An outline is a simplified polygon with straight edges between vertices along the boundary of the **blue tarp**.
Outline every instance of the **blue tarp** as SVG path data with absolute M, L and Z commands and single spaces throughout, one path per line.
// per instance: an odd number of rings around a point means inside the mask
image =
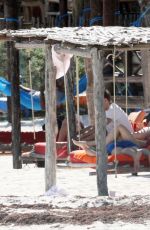
M 27 91 L 23 89 L 20 88 L 20 101 L 21 105 L 28 109 L 32 109 L 31 92 L 32 91 Z M 11 96 L 11 83 L 2 77 L 0 77 L 0 90 L 3 94 L 7 96 Z M 35 111 L 39 111 L 42 110 L 40 102 L 40 94 L 37 95 L 37 92 L 35 91 L 32 92 L 33 104 L 33 108 Z
M 31 97 L 31 91 L 26 91 L 24 88 L 23 90 L 20 86 L 20 100 L 21 106 L 28 109 L 32 109 L 32 99 L 33 97 L 33 109 L 36 111 L 40 111 L 42 110 L 40 100 L 40 93 L 36 91 L 32 91 L 32 98 Z M 4 78 L 2 77 L 0 77 L 0 90 L 3 94 L 7 96 L 11 96 L 11 83 Z M 87 84 L 87 79 L 86 75 L 83 75 L 79 81 L 79 93 L 85 92 Z M 61 96 L 59 92 L 57 92 L 57 103 L 60 104 L 65 102 L 65 93 L 61 92 Z M 6 110 L 7 106 L 3 104 L 7 102 L 0 102 L 0 107 L 1 111 L 3 106 L 3 108 L 5 107 L 4 111 Z M 74 97 L 76 94 L 76 87 L 75 85 L 74 92 Z
M 85 73 L 80 79 L 79 82 L 79 94 L 84 92 L 86 90 L 87 84 L 87 77 Z M 64 103 L 65 101 L 65 92 L 63 96 L 62 94 L 60 100 L 59 98 L 59 103 Z M 77 89 L 76 91 L 76 86 L 75 84 L 74 91 L 74 96 L 75 96 L 77 92 L 76 93 Z

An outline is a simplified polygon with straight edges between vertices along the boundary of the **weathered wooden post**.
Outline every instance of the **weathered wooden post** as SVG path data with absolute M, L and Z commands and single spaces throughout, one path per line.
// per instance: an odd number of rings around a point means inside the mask
M 46 110 L 45 108 L 46 114 L 46 120 L 45 124 L 46 132 L 46 145 L 45 164 L 45 187 L 46 191 L 50 189 L 52 186 L 56 185 L 56 73 L 55 69 L 53 65 L 52 58 L 51 45 L 46 45 L 46 62 L 45 83 L 45 92 Z
M 73 0 L 73 26 L 79 26 L 80 22 L 81 11 L 82 11 L 84 4 L 84 0 Z
M 90 12 L 91 11 L 86 9 L 90 9 L 90 0 L 84 0 L 84 9 L 82 10 L 83 12 L 83 26 L 89 26 Z
M 22 167 L 21 161 L 19 157 L 21 154 L 20 132 L 20 112 L 21 114 L 20 107 L 20 102 L 19 81 L 19 51 L 17 51 L 14 45 L 14 42 L 7 42 L 7 46 L 8 66 L 8 78 L 11 82 L 12 83 L 11 90 L 12 95 L 11 98 L 11 113 L 9 109 L 9 114 L 11 114 L 12 128 L 12 144 L 13 164 L 13 168 L 18 169 Z M 20 0 L 14 0 L 16 1 L 10 0 L 11 1 L 6 0 L 4 3 L 4 15 L 7 20 L 6 27 L 8 29 L 17 29 L 18 27 L 18 12 L 20 4 Z
M 150 60 L 150 51 L 148 50 L 143 50 L 145 51 L 141 51 L 141 63 L 143 75 L 143 86 L 144 96 L 144 100 L 145 108 L 149 108 L 150 104 L 150 96 L 149 92 L 150 86 L 150 64 L 149 66 Z M 142 22 L 142 26 L 147 27 L 149 27 L 150 25 L 149 21 L 146 20 L 146 18 L 145 16 Z M 145 3 L 140 3 L 142 8 L 143 7 L 145 6 Z
M 75 72 L 75 66 L 74 59 L 71 59 L 70 66 L 69 70 L 68 71 L 67 76 L 65 76 L 66 100 L 66 106 L 68 114 L 66 112 L 66 115 L 68 119 L 68 150 L 69 152 L 73 150 L 75 146 L 73 145 L 72 138 L 75 138 L 76 132 L 76 118 L 75 113 L 76 115 L 75 107 L 73 91 L 74 91 Z
M 90 58 L 86 58 L 85 61 L 85 70 L 88 77 L 87 88 L 86 90 L 87 102 L 88 109 L 89 121 L 91 125 L 94 125 L 95 121 L 95 115 L 93 111 L 94 111 L 94 105 L 93 100 L 94 102 L 93 93 L 93 78 L 92 65 L 91 60 Z M 99 19 L 102 17 L 102 1 L 96 0 L 90 0 L 90 5 L 91 9 L 89 21 L 91 22 L 91 25 L 101 25 L 102 21 L 102 20 Z
M 60 18 L 60 27 L 67 27 L 68 26 L 68 22 L 67 7 L 67 1 L 65 0 L 60 0 L 59 3 Z
M 106 117 L 103 104 L 104 98 L 104 89 L 103 68 L 103 51 L 99 51 L 95 48 L 92 52 L 92 62 L 94 81 L 94 92 L 95 112 L 95 136 L 96 144 L 97 164 L 96 170 L 97 172 L 97 179 L 98 195 L 103 196 L 107 196 L 108 194 L 107 179 L 107 163 L 106 142 Z
M 144 96 L 144 100 L 145 108 L 149 108 L 150 104 L 150 95 L 149 91 L 150 87 L 150 63 L 149 65 L 150 61 L 150 51 L 148 50 L 144 50 L 146 51 L 141 51 L 141 63 L 143 75 L 142 78 L 143 76 L 143 86 Z
M 103 1 L 103 26 L 114 26 L 115 24 L 115 6 L 116 2 L 114 1 L 107 0 Z
M 19 77 L 19 52 L 15 47 L 15 45 L 13 41 L 9 43 L 10 45 L 10 58 L 11 56 L 10 63 L 10 74 L 12 86 L 11 89 L 11 95 L 12 93 L 11 102 L 12 120 L 12 145 L 13 163 L 13 168 L 16 169 L 22 168 L 22 164 L 20 159 L 21 151 L 21 137 L 20 133 L 21 129 L 20 121 L 21 117 L 20 104 L 20 95 L 19 84 L 20 86 Z

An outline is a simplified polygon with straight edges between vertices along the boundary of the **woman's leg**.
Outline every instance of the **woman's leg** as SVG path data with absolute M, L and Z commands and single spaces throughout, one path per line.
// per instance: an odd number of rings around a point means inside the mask
M 57 142 L 62 142 L 67 141 L 67 119 L 65 118 L 62 123 L 61 128 L 60 128 L 57 140 Z
M 143 140 L 150 139 L 150 127 L 146 127 L 142 128 L 142 129 L 138 131 L 133 133 L 133 135 L 136 139 Z
M 89 147 L 91 146 L 89 146 L 87 141 L 77 141 L 72 139 L 73 143 L 79 147 L 81 147 L 84 151 L 85 149 L 86 154 L 90 156 L 96 156 L 96 151 L 94 151 L 94 150 Z
M 112 132 L 108 133 L 108 135 L 106 137 L 106 145 L 114 141 L 116 137 L 116 140 L 128 140 L 140 146 L 141 147 L 143 147 L 146 143 L 146 141 L 138 140 L 136 139 L 132 133 L 130 133 L 128 129 L 122 125 L 118 125 L 120 126 L 117 126 L 115 131 L 115 133 L 113 129 Z

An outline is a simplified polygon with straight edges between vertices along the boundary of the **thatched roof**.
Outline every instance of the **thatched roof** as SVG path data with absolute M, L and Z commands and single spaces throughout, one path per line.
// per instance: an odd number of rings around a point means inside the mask
M 9 36 L 13 37 L 26 38 L 45 38 L 48 40 L 52 40 L 65 43 L 69 43 L 84 46 L 105 46 L 103 47 L 110 46 L 130 46 L 140 44 L 150 44 L 150 28 L 138 27 L 108 27 L 94 26 L 92 27 L 72 27 L 58 28 L 58 27 L 42 29 L 35 29 L 25 30 L 11 31 L 9 32 Z
M 98 47 L 106 49 L 108 48 L 112 48 L 115 46 L 119 49 L 125 48 L 126 49 L 150 49 L 150 28 L 138 27 L 110 27 L 95 26 L 91 27 L 68 27 L 60 28 L 56 27 L 50 28 L 42 28 L 38 29 L 34 28 L 30 29 L 12 30 L 0 30 L 0 40 L 15 40 L 20 43 L 20 48 L 28 48 L 30 43 L 35 47 L 33 48 L 37 48 L 40 43 L 42 48 L 46 39 L 47 42 L 59 43 L 70 46 L 71 45 L 75 47 Z

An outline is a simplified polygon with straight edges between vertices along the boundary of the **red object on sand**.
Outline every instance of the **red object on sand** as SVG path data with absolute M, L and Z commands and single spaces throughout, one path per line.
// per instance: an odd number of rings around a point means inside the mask
M 37 142 L 41 142 L 39 141 L 44 142 L 45 140 L 45 132 L 43 131 L 37 131 L 39 132 L 35 132 L 35 139 L 34 136 L 34 132 L 21 132 L 21 143 L 32 144 L 36 143 Z M 7 132 L 3 131 L 1 131 L 0 134 L 0 142 L 3 144 L 10 144 L 12 141 L 12 133 L 8 131 Z
M 46 143 L 44 142 L 38 142 L 40 143 L 36 143 L 34 146 L 34 152 L 37 154 L 45 155 L 45 153 Z M 68 156 L 68 154 L 67 145 L 65 144 L 59 148 L 57 148 L 57 157 L 60 159 L 69 157 Z

